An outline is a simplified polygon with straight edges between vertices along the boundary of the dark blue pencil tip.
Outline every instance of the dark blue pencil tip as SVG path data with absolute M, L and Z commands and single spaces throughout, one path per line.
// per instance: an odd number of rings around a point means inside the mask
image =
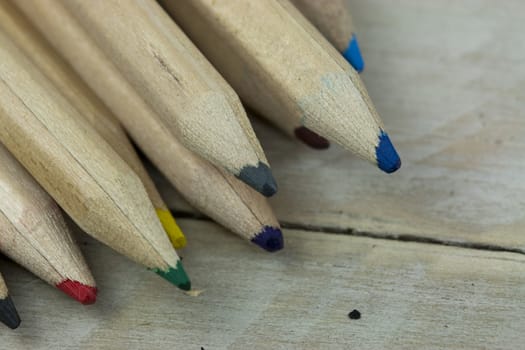
M 282 233 L 280 229 L 268 226 L 264 226 L 263 230 L 252 239 L 251 241 L 259 246 L 269 252 L 274 252 L 282 249 L 284 245 Z
M 237 178 L 250 186 L 260 193 L 267 197 L 274 195 L 277 191 L 277 185 L 269 167 L 265 163 L 259 162 L 256 167 L 250 165 L 243 167 Z
M 388 136 L 385 132 L 381 131 L 379 138 L 379 142 L 376 148 L 376 156 L 378 167 L 382 170 L 387 173 L 391 173 L 399 169 L 401 165 L 401 161 L 399 156 L 391 142 Z
M 357 72 L 363 72 L 365 65 L 359 46 L 357 38 L 354 33 L 351 38 L 348 46 L 346 50 L 342 53 L 345 58 L 353 67 Z

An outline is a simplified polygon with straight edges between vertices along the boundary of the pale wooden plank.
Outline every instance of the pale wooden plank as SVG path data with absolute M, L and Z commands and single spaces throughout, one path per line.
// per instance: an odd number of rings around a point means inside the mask
M 495 4 L 492 0 L 446 1 L 352 1 L 351 5 L 360 42 L 367 65 L 363 77 L 371 95 L 402 158 L 404 164 L 398 173 L 386 175 L 337 147 L 324 152 L 315 151 L 294 143 L 269 127 L 256 123 L 255 127 L 263 145 L 279 185 L 279 192 L 271 202 L 281 222 L 325 227 L 329 229 L 353 229 L 377 234 L 421 236 L 446 241 L 488 244 L 525 251 L 525 239 L 522 228 L 525 223 L 525 182 L 522 175 L 525 171 L 525 137 L 524 99 L 525 83 L 525 42 L 522 37 L 525 30 L 525 2 L 516 0 Z M 176 198 L 165 192 L 171 208 L 183 209 Z
M 89 307 L 82 307 L 12 264 L 5 264 L 2 268 L 23 322 L 16 332 L 0 329 L 2 348 L 31 349 L 203 349 L 420 349 L 424 348 L 471 349 L 518 349 L 525 340 L 523 329 L 525 322 L 525 256 L 514 253 L 484 251 L 424 244 L 287 230 L 286 250 L 276 254 L 267 254 L 210 223 L 192 220 L 179 220 L 188 237 L 189 245 L 182 254 L 195 288 L 204 291 L 197 297 L 186 296 L 152 273 L 118 255 L 84 235 L 79 237 L 100 288 L 98 303 Z M 349 320 L 346 313 L 355 308 L 363 312 L 360 320 Z

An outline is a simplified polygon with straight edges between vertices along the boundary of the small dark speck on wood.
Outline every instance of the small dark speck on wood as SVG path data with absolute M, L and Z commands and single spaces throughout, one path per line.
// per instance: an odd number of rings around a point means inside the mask
M 352 310 L 348 315 L 348 316 L 350 319 L 354 319 L 356 320 L 361 318 L 361 313 L 356 309 Z

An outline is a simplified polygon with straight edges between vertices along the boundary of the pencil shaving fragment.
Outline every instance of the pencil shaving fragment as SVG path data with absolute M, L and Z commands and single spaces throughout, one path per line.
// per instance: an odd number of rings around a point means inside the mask
M 204 290 L 200 290 L 192 289 L 194 290 L 185 291 L 184 293 L 189 296 L 194 297 L 198 297 L 202 292 L 203 294 Z

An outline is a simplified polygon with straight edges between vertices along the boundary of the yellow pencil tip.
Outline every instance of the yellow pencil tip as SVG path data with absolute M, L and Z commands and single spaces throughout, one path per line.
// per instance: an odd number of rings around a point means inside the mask
M 186 246 L 186 239 L 184 235 L 171 214 L 168 210 L 160 209 L 156 209 L 157 215 L 173 246 L 173 247 L 177 249 Z

